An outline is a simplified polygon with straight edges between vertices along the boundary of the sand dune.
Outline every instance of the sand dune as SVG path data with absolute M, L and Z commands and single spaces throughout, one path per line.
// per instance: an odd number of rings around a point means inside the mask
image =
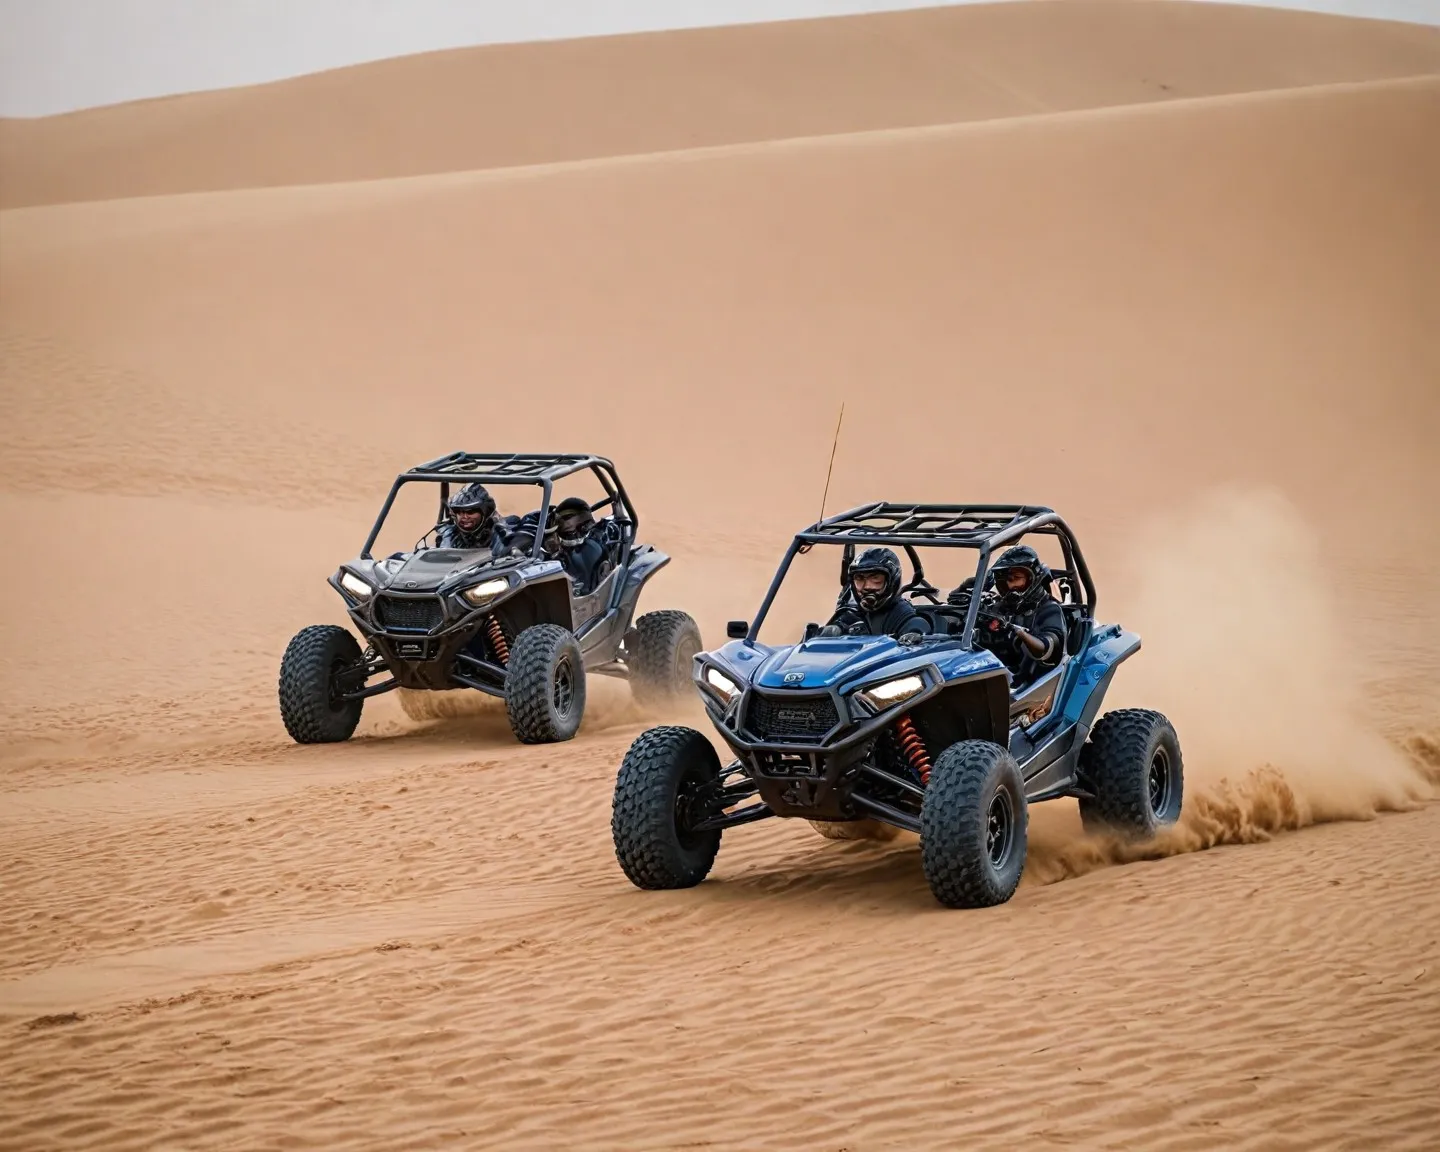
M 1016 1142 L 1122 1148 L 1425 1147 L 1440 1126 L 1434 856 L 1440 837 L 1440 579 L 1434 526 L 1440 434 L 1440 89 L 1429 31 L 1205 5 L 1080 3 L 1010 6 L 421 57 L 274 85 L 3 126 L 6 204 L 0 223 L 0 649 L 0 1141 L 0 1147 L 1010 1147 Z M 1100 612 L 1146 637 L 1110 700 L 1163 708 L 1178 722 L 1191 786 L 1177 832 L 1140 852 L 1082 835 L 1073 804 L 1036 808 L 1025 883 L 1005 908 L 946 915 L 927 894 L 913 843 L 837 844 L 778 820 L 729 833 L 711 882 L 690 893 L 639 894 L 615 868 L 607 830 L 614 769 L 646 718 L 617 683 L 596 684 L 583 732 L 565 747 L 519 748 L 493 704 L 445 698 L 433 720 L 379 697 L 350 745 L 301 749 L 287 742 L 273 706 L 278 653 L 298 626 L 342 616 L 323 578 L 357 548 L 393 472 L 454 447 L 600 450 L 618 463 L 650 538 L 675 556 L 648 599 L 694 611 L 710 642 L 756 602 L 788 534 L 814 517 L 839 401 L 847 405 L 830 506 L 883 496 L 1037 500 L 1065 511 L 1099 576 Z M 519 84 L 545 59 L 571 62 L 526 108 L 529 152 L 466 122 L 481 93 Z M 319 131 L 345 101 L 361 123 L 385 100 L 398 117 L 371 133 Z M 394 125 L 437 109 L 433 136 L 407 152 Z M 635 80 L 607 102 L 586 88 L 618 70 Z M 1145 96 L 1139 77 L 1182 76 L 1187 90 Z M 626 102 L 686 92 L 645 119 Z
M 521 165 L 812 135 L 964 121 L 1290 87 L 1401 77 L 1440 71 L 1440 31 L 1429 27 L 1167 0 L 1033 0 L 1015 3 L 448 51 L 367 64 L 277 83 L 124 105 L 35 120 L 0 120 L 0 207 L 211 189 L 329 182 Z

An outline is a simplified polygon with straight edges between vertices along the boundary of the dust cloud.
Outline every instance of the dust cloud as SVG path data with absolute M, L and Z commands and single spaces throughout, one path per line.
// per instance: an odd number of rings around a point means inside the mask
M 1403 748 L 1380 734 L 1368 720 L 1361 687 L 1366 667 L 1347 637 L 1339 604 L 1316 535 L 1291 502 L 1275 489 L 1220 486 L 1145 524 L 1128 545 L 1125 567 L 1132 590 L 1115 617 L 1142 636 L 1143 648 L 1121 667 L 1104 707 L 1151 707 L 1167 714 L 1181 738 L 1187 793 L 1179 824 L 1151 842 L 1135 845 L 1107 836 L 1033 844 L 1027 876 L 1049 883 L 1103 866 L 1270 839 L 1278 833 L 1324 822 L 1369 819 L 1382 812 L 1407 810 L 1434 796 L 1440 776 L 1440 745 L 1429 735 L 1415 732 Z

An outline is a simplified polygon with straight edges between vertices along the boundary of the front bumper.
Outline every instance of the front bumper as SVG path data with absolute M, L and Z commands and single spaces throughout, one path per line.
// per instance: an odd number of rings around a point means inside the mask
M 815 819 L 852 819 L 869 813 L 852 798 L 855 789 L 878 738 L 908 712 L 936 695 L 946 687 L 937 668 L 926 667 L 919 670 L 925 681 L 925 689 L 901 703 L 874 715 L 856 701 L 834 689 L 761 692 L 747 685 L 740 696 L 727 704 L 708 690 L 701 689 L 708 716 L 756 785 L 760 797 L 777 815 Z M 834 723 L 809 739 L 776 738 L 755 729 L 756 701 L 815 709 L 828 717 L 833 709 Z
M 466 610 L 459 615 L 446 598 L 433 593 L 408 594 L 383 591 L 360 603 L 346 594 L 347 612 L 357 628 L 382 659 L 400 687 L 415 690 L 447 690 L 470 686 L 490 692 L 503 691 L 505 670 L 491 659 L 483 643 L 476 644 L 492 608 Z M 396 620 L 415 623 L 413 627 L 395 624 Z M 392 604 L 403 606 L 400 610 L 385 611 Z

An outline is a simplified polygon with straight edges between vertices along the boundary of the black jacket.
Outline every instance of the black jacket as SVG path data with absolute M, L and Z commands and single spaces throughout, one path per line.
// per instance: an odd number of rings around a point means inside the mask
M 828 623 L 839 626 L 843 634 L 852 635 L 886 635 L 897 637 L 903 633 L 927 634 L 931 630 L 926 619 L 918 613 L 908 600 L 898 598 L 888 606 L 872 613 L 850 605 L 837 610 Z
M 576 595 L 585 595 L 593 591 L 598 584 L 598 569 L 605 556 L 605 549 L 600 539 L 593 535 L 574 548 L 561 547 L 559 557 L 564 568 L 574 582 Z
M 1067 627 L 1064 614 L 1059 602 L 1047 595 L 1034 607 L 1007 618 L 1033 635 L 1049 642 L 1050 647 L 1043 657 L 1036 658 L 1004 629 L 992 629 L 984 618 L 976 622 L 976 645 L 990 649 L 1010 670 L 1017 684 L 1028 684 L 1058 665 L 1064 657 Z

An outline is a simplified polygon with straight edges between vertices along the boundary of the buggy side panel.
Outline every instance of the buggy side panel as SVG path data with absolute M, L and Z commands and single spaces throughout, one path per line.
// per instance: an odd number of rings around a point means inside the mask
M 1028 800 L 1034 802 L 1070 793 L 1078 780 L 1078 759 L 1117 665 L 1140 648 L 1140 638 L 1113 625 L 1096 631 L 1084 651 L 1065 666 L 1054 713 L 1028 730 L 1018 730 L 1011 738 L 1012 751 L 1021 762 Z
M 627 624 L 610 607 L 624 574 L 618 570 L 611 570 L 591 594 L 574 600 L 575 631 L 585 657 L 587 667 L 607 663 L 615 658 Z
M 926 745 L 934 754 L 961 740 L 985 740 L 1004 745 L 1008 728 L 1006 720 L 1009 698 L 1006 675 L 1002 670 L 951 683 L 913 710 L 913 717 Z
M 496 607 L 495 612 L 516 635 L 534 624 L 551 623 L 569 629 L 573 626 L 569 579 L 562 570 L 554 576 L 529 583 L 519 592 L 503 601 Z
M 615 606 L 608 611 L 596 615 L 588 625 L 581 627 L 580 640 L 588 665 L 605 663 L 615 658 L 622 641 L 631 627 L 643 586 L 659 569 L 669 563 L 670 557 L 650 547 L 635 549 L 625 570 L 616 570 L 609 575 L 595 594 Z

